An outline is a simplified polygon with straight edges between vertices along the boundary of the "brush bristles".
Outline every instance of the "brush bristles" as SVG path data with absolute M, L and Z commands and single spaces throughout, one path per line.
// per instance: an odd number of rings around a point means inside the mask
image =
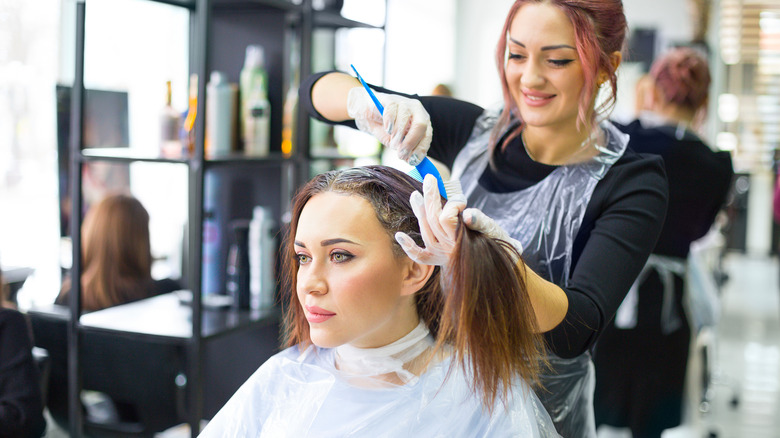
M 442 183 L 446 192 L 442 195 L 447 199 L 454 195 L 462 195 L 463 193 L 461 185 L 458 179 L 451 179 Z M 418 181 L 422 182 L 423 178 L 417 168 L 413 168 L 408 171 L 408 174 Z

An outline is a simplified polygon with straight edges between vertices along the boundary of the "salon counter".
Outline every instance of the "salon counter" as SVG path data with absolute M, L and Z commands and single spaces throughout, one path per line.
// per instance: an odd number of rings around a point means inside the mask
M 112 307 L 82 315 L 80 322 L 83 329 L 113 330 L 141 336 L 150 336 L 168 338 L 172 340 L 186 340 L 192 336 L 192 311 L 189 301 L 190 295 L 188 291 L 176 291 L 122 305 Z M 276 307 L 268 310 L 235 310 L 228 307 L 208 307 L 204 306 L 202 312 L 202 338 L 212 338 L 228 335 L 232 332 L 252 327 L 279 324 L 279 311 Z
M 81 315 L 80 328 L 82 343 L 82 369 L 87 372 L 103 365 L 95 362 L 110 361 L 115 355 L 127 355 L 134 361 L 139 355 L 145 363 L 159 364 L 161 374 L 164 363 L 177 362 L 185 374 L 189 374 L 191 356 L 187 353 L 192 337 L 191 308 L 178 291 Z M 280 311 L 276 308 L 259 311 L 204 307 L 202 311 L 202 336 L 203 418 L 211 418 L 258 367 L 279 350 Z M 51 305 L 28 310 L 35 331 L 36 345 L 49 350 L 52 356 L 64 356 L 59 360 L 52 361 L 65 368 L 58 374 L 66 378 L 67 326 L 70 319 L 69 309 L 63 306 Z M 150 372 L 122 367 L 121 375 L 106 376 L 106 379 L 120 379 L 140 386 L 150 378 L 144 374 Z M 99 346 L 91 340 L 101 340 Z

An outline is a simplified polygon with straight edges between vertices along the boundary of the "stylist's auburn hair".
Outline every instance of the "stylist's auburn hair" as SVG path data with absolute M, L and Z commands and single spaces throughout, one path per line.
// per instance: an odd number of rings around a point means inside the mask
M 577 123 L 585 128 L 595 125 L 598 116 L 609 113 L 616 103 L 617 87 L 616 67 L 612 63 L 612 54 L 623 50 L 627 28 L 627 22 L 621 0 L 516 0 L 510 8 L 506 18 L 497 44 L 495 56 L 502 88 L 504 106 L 497 123 L 491 135 L 490 147 L 495 148 L 503 135 L 502 147 L 524 129 L 517 105 L 511 95 L 506 77 L 507 40 L 512 23 L 518 11 L 524 6 L 530 4 L 546 4 L 559 8 L 570 20 L 574 29 L 575 45 L 582 68 L 584 85 L 580 97 Z M 594 108 L 599 72 L 604 72 L 610 87 L 608 95 L 598 108 Z M 506 135 L 506 131 L 518 120 L 521 122 Z
M 524 281 L 524 264 L 515 264 L 509 252 L 519 257 L 513 247 L 506 242 L 495 240 L 465 227 L 461 218 L 457 230 L 456 248 L 448 266 L 443 270 L 437 267 L 425 285 L 415 295 L 417 312 L 437 341 L 437 348 L 452 346 L 457 363 L 474 376 L 472 391 L 481 395 L 484 405 L 489 411 L 498 397 L 505 401 L 511 396 L 510 383 L 518 375 L 530 384 L 539 384 L 538 375 L 543 362 L 544 348 Z M 300 345 L 304 349 L 312 344 L 308 324 L 296 293 L 298 265 L 295 258 L 294 241 L 301 213 L 308 200 L 319 193 L 332 192 L 363 197 L 371 204 L 380 223 L 390 236 L 396 257 L 407 257 L 393 237 L 398 230 L 405 233 L 424 246 L 417 219 L 408 200 L 414 191 L 422 191 L 422 184 L 403 172 L 385 166 L 368 166 L 359 168 L 328 172 L 315 177 L 298 192 L 293 201 L 291 221 L 283 250 L 283 289 L 285 321 L 284 339 L 287 346 Z

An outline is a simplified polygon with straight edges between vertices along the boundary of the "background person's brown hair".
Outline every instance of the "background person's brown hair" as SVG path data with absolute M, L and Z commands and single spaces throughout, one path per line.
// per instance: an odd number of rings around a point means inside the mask
M 88 211 L 82 225 L 82 265 L 83 269 L 81 277 L 82 307 L 83 311 L 93 311 L 145 298 L 149 295 L 152 282 L 151 271 L 152 259 L 150 245 L 148 212 L 136 198 L 122 194 L 108 195 Z M 61 297 L 67 295 L 71 288 L 71 280 L 67 277 L 62 288 Z

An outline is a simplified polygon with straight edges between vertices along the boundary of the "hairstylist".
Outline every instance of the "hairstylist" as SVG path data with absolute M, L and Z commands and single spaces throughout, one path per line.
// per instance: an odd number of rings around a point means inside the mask
M 495 111 L 450 98 L 406 96 L 379 89 L 378 97 L 386 109 L 381 117 L 354 77 L 338 72 L 316 74 L 301 86 L 301 102 L 320 120 L 355 124 L 398 152 L 401 159 L 414 162 L 425 153 L 451 167 L 455 178 L 459 178 L 470 207 L 478 208 L 463 213 L 469 227 L 516 239 L 524 248 L 523 257 L 529 269 L 526 280 L 539 325 L 554 355 L 549 357 L 553 368 L 541 379 L 547 390 L 537 392 L 563 437 L 595 437 L 593 406 L 594 371 L 589 351 L 602 329 L 610 321 L 653 248 L 664 219 L 667 198 L 665 174 L 659 157 L 642 157 L 626 149 L 627 136 L 604 120 L 616 93 L 616 71 L 627 26 L 620 0 L 518 0 L 512 5 L 500 34 L 496 56 L 505 102 Z M 596 109 L 595 97 L 601 87 L 611 98 Z
M 683 310 L 683 295 L 690 244 L 708 232 L 725 201 L 733 174 L 731 158 L 728 152 L 713 152 L 694 131 L 703 119 L 707 104 L 710 75 L 707 60 L 693 48 L 672 49 L 655 61 L 648 77 L 645 102 L 647 106 L 637 120 L 622 129 L 630 135 L 629 147 L 639 152 L 658 154 L 664 159 L 669 185 L 669 201 L 667 217 L 657 244 L 650 258 L 618 313 L 620 317 L 609 324 L 598 343 L 594 358 L 597 372 L 595 401 L 596 423 L 630 428 L 634 437 L 660 438 L 663 431 L 681 424 L 683 394 L 691 333 L 691 328 Z

